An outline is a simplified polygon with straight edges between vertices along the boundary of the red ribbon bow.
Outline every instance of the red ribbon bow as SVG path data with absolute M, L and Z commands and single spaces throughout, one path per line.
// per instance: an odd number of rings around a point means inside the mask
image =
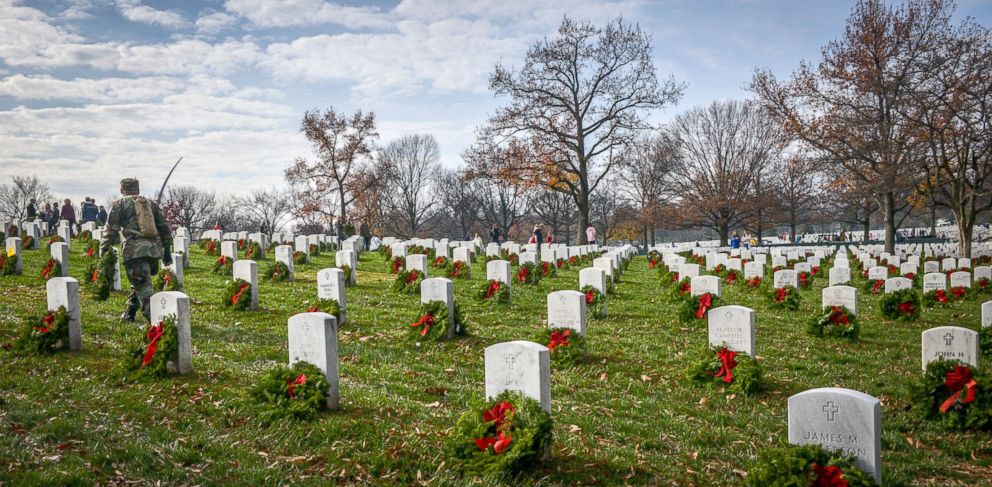
M 492 280 L 485 296 L 486 299 L 489 299 L 496 294 L 499 290 L 501 286 L 501 282 L 497 280 Z
M 955 365 L 954 369 L 947 372 L 946 378 L 944 384 L 953 394 L 940 406 L 939 411 L 944 414 L 951 408 L 956 401 L 960 399 L 961 403 L 966 404 L 974 401 L 975 391 L 977 384 L 973 378 L 971 369 L 959 365 Z M 963 399 L 959 398 L 965 393 L 967 393 Z
M 947 295 L 945 291 L 941 289 L 939 289 L 935 291 L 935 297 L 937 302 L 943 303 L 947 303 L 948 299 Z
M 652 259 L 649 263 L 649 268 L 653 268 L 652 269 L 656 267 L 657 261 L 657 260 Z
M 829 466 L 821 467 L 814 463 L 813 466 L 813 471 L 816 477 L 811 487 L 847 487 L 848 483 L 843 477 L 843 473 L 839 467 L 835 466 Z
M 728 284 L 732 284 L 735 282 L 737 275 L 735 272 L 732 272 L 727 275 L 726 282 Z
M 916 310 L 912 303 L 909 302 L 899 303 L 898 307 L 901 312 L 906 315 L 911 315 L 915 314 Z
M 959 299 L 966 294 L 967 290 L 963 287 L 955 287 L 950 289 L 951 293 L 955 299 Z
M 87 250 L 86 255 L 87 256 L 85 257 L 90 258 L 92 257 L 95 250 L 95 247 L 91 247 Z
M 167 286 L 171 283 L 172 279 L 171 274 L 167 273 L 164 276 L 164 281 L 166 286 Z
M 236 305 L 244 293 L 251 285 L 247 283 L 242 283 L 239 287 L 238 291 L 232 298 L 231 305 Z
M 845 326 L 849 324 L 849 319 L 845 312 L 837 306 L 833 306 L 829 318 L 830 322 L 836 325 L 845 325 Z
M 717 355 L 721 361 L 721 367 L 719 371 L 714 377 L 723 377 L 723 383 L 731 383 L 733 379 L 732 370 L 737 366 L 736 359 L 737 352 L 725 348 L 723 348 L 717 351 Z
M 288 395 L 290 398 L 294 398 L 294 388 L 299 385 L 306 385 L 306 377 L 304 373 L 293 379 L 287 380 L 288 388 Z
M 314 305 L 309 307 L 306 310 L 306 312 L 310 313 L 315 312 L 320 312 L 319 305 Z
M 547 348 L 552 351 L 557 347 L 569 346 L 568 337 L 571 333 L 571 329 L 567 330 L 561 331 L 553 331 L 550 336 L 550 342 Z
M 873 286 L 873 294 L 878 294 L 879 290 L 883 286 L 885 281 L 878 279 L 880 280 L 876 280 Z
M 418 279 L 420 274 L 419 271 L 413 270 L 408 273 L 407 280 L 407 284 L 411 284 L 413 283 Z
M 807 282 L 807 273 L 805 272 L 800 272 L 798 276 L 799 278 L 800 283 L 802 286 L 806 286 Z
M 522 266 L 518 272 L 517 277 L 518 282 L 526 282 L 527 278 L 528 278 L 529 272 L 527 268 Z
M 158 341 L 164 333 L 164 324 L 160 320 L 159 324 L 152 326 L 146 334 L 146 339 L 150 341 L 148 345 L 142 361 L 141 368 L 146 366 L 151 362 L 156 351 Z
M 775 291 L 774 302 L 779 303 L 783 302 L 786 297 L 787 293 L 786 289 L 784 288 L 777 288 Z
M 672 274 L 672 281 L 675 282 L 676 282 L 680 281 L 678 272 Z
M 434 325 L 435 323 L 434 315 L 430 313 L 427 313 L 420 318 L 417 322 L 411 324 L 412 327 L 422 327 L 420 334 L 423 338 L 429 331 L 430 327 Z
M 496 432 L 495 436 L 476 439 L 474 440 L 477 447 L 481 450 L 485 451 L 492 445 L 496 454 L 501 454 L 508 448 L 512 441 L 510 437 L 505 435 L 504 428 L 508 423 L 509 417 L 514 410 L 514 406 L 506 401 L 496 405 L 484 412 L 483 416 L 484 422 L 495 422 Z
M 48 280 L 49 276 L 53 270 L 54 264 L 55 263 L 54 259 L 50 259 L 47 264 L 45 268 L 43 270 L 41 276 L 44 280 Z
M 699 306 L 696 313 L 696 318 L 701 319 L 705 316 L 709 308 L 712 304 L 712 294 L 706 293 L 699 297 Z
M 96 282 L 98 278 L 99 272 L 98 270 L 94 270 L 94 271 L 91 276 L 91 282 Z
M 51 330 L 54 325 L 54 321 L 55 317 L 53 313 L 49 313 L 42 318 L 42 322 L 45 326 L 44 327 L 38 326 L 34 326 L 34 330 L 42 334 L 46 334 Z
M 392 269 L 393 273 L 397 273 L 403 266 L 403 263 L 399 257 L 397 257 L 394 261 L 392 267 Z
M 585 298 L 587 306 L 588 305 L 592 305 L 595 299 L 595 292 L 590 290 L 585 293 Z

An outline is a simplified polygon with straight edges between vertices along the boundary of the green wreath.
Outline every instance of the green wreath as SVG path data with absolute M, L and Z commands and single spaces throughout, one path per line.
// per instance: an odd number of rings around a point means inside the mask
M 307 307 L 305 311 L 309 313 L 316 312 L 322 312 L 334 316 L 338 325 L 340 325 L 342 317 L 340 304 L 336 300 L 330 299 L 318 299 L 316 303 Z
M 349 287 L 353 286 L 352 282 L 351 277 L 352 270 L 350 266 L 343 264 L 337 268 L 342 269 L 344 278 L 344 283 L 345 287 Z
M 170 373 L 168 365 L 177 355 L 178 349 L 178 333 L 175 323 L 176 315 L 167 315 L 156 325 L 148 325 L 141 333 L 140 337 L 130 353 L 125 367 L 136 376 L 163 377 Z
M 877 279 L 875 280 L 869 279 L 864 282 L 862 286 L 862 290 L 866 293 L 876 295 L 884 291 L 885 279 Z
M 700 295 L 692 296 L 691 294 L 681 297 L 682 303 L 679 314 L 680 320 L 685 323 L 692 322 L 698 320 L 706 320 L 708 311 L 717 306 L 720 297 L 711 293 L 705 293 Z
M 397 274 L 402 270 L 406 269 L 406 261 L 404 256 L 398 256 L 391 260 L 390 267 L 390 272 L 393 274 Z
M 416 340 L 442 341 L 447 339 L 449 322 L 448 309 L 443 301 L 431 301 L 421 305 L 418 318 L 408 326 L 411 337 Z M 457 304 L 454 304 L 454 317 L 455 335 L 465 334 L 464 322 Z
M 725 272 L 724 276 L 724 280 L 725 284 L 729 285 L 733 285 L 737 283 L 741 282 L 743 275 L 741 272 L 735 269 L 732 269 Z
M 982 277 L 974 282 L 972 290 L 975 294 L 987 294 L 992 293 L 992 280 L 986 277 Z
M 827 336 L 834 336 L 848 339 L 850 341 L 855 341 L 859 338 L 860 328 L 857 317 L 845 307 L 841 306 L 831 306 L 824 309 L 819 315 L 812 318 L 807 328 L 808 333 L 814 336 L 822 337 Z
M 56 235 L 48 239 L 45 244 L 46 248 L 50 250 L 53 244 L 57 243 L 61 243 L 65 241 L 64 240 L 61 236 Z
M 801 289 L 809 289 L 811 286 L 813 278 L 809 272 L 804 271 L 800 272 L 797 272 L 797 280 Z
M 93 240 L 88 243 L 86 248 L 84 252 L 84 256 L 91 261 L 94 257 L 99 255 L 98 241 Z
M 540 265 L 541 274 L 542 278 L 552 278 L 557 276 L 557 268 L 553 263 L 542 261 Z
M 479 287 L 476 293 L 476 299 L 479 301 L 489 301 L 492 305 L 509 303 L 510 297 L 510 287 L 502 282 L 494 279 L 482 283 Z
M 317 244 L 309 244 L 308 248 L 309 250 L 309 255 L 313 257 L 320 256 L 320 246 Z
M 745 485 L 752 487 L 787 486 L 845 485 L 849 487 L 870 487 L 878 485 L 870 476 L 856 467 L 854 459 L 838 451 L 829 451 L 819 445 L 809 444 L 800 446 L 794 445 L 763 449 L 758 452 L 757 459 L 744 480 Z M 836 479 L 834 483 L 830 482 L 831 478 Z
M 76 239 L 83 242 L 93 240 L 92 233 L 90 230 L 86 230 L 81 232 L 76 236 Z
M 903 289 L 895 292 L 884 294 L 880 300 L 880 307 L 882 315 L 887 319 L 894 320 L 898 320 L 910 322 L 915 321 L 920 317 L 921 305 L 921 301 L 919 293 L 913 289 Z
M 392 251 L 390 246 L 385 245 L 381 245 L 378 249 L 378 253 L 383 257 L 384 262 L 390 262 L 392 259 Z
M 309 420 L 315 418 L 317 413 L 327 408 L 328 393 L 330 386 L 323 371 L 313 364 L 301 361 L 290 367 L 278 366 L 267 372 L 259 382 L 251 390 L 251 396 L 261 405 L 262 409 L 259 415 L 264 422 L 271 422 L 279 419 L 288 418 L 300 420 Z
M 948 292 L 942 289 L 938 289 L 924 293 L 923 298 L 923 303 L 925 307 L 930 308 L 934 307 L 938 305 L 945 306 L 950 304 L 953 298 Z
M 495 398 L 484 402 L 474 400 L 470 405 L 470 410 L 458 419 L 452 437 L 446 449 L 447 457 L 456 468 L 468 474 L 488 477 L 512 475 L 531 469 L 539 464 L 552 449 L 552 416 L 542 408 L 538 402 L 517 392 L 505 391 Z
M 568 260 L 567 260 L 563 258 L 560 258 L 556 259 L 555 264 L 558 269 L 565 270 L 569 270 L 570 266 Z
M 432 268 L 439 269 L 447 268 L 449 260 L 447 257 L 441 256 L 435 258 L 430 264 Z
M 255 241 L 251 241 L 246 244 L 244 255 L 245 260 L 254 260 L 256 261 L 262 259 L 262 250 L 261 245 Z
M 294 265 L 305 265 L 309 263 L 309 258 L 307 254 L 301 251 L 295 251 L 293 254 L 293 259 Z
M 980 355 L 982 359 L 992 360 L 992 326 L 982 326 L 979 331 L 979 339 Z
M 271 282 L 281 282 L 288 281 L 290 277 L 290 270 L 286 264 L 277 260 L 266 272 L 265 277 Z
M 550 352 L 551 361 L 558 366 L 570 366 L 580 362 L 587 356 L 587 345 L 586 338 L 574 329 L 566 327 L 556 327 L 554 328 L 544 328 L 537 342 L 546 345 Z
M 171 291 L 181 291 L 182 289 L 177 276 L 171 269 L 163 267 L 156 275 L 153 281 L 153 288 L 156 292 Z
M 940 359 L 929 363 L 923 377 L 909 387 L 915 405 L 926 419 L 940 422 L 946 429 L 963 430 L 988 431 L 992 429 L 992 374 L 960 362 Z M 971 380 L 975 381 L 975 386 L 966 385 Z
M 541 276 L 536 267 L 533 263 L 529 262 L 520 266 L 515 277 L 516 282 L 525 285 L 536 285 L 541 281 Z
M 252 297 L 252 287 L 250 283 L 241 279 L 236 279 L 228 284 L 223 295 L 223 302 L 226 307 L 231 309 L 240 311 L 245 310 L 251 305 Z
M 798 310 L 800 306 L 800 298 L 798 290 L 794 287 L 790 286 L 785 286 L 781 288 L 773 288 L 769 293 L 769 298 L 771 302 L 770 307 L 774 309 Z
M 229 257 L 221 255 L 215 262 L 212 269 L 212 273 L 217 274 L 228 275 L 232 274 L 233 270 L 233 264 L 234 260 Z
M 602 319 L 606 317 L 606 296 L 593 286 L 587 285 L 580 290 L 584 296 L 589 314 L 595 319 Z
M 464 261 L 452 261 L 446 269 L 447 276 L 451 279 L 471 279 L 471 268 Z
M 417 270 L 407 270 L 403 269 L 397 274 L 392 285 L 392 290 L 396 292 L 411 294 L 419 294 L 421 285 L 424 279 L 424 274 Z
M 49 311 L 40 317 L 33 317 L 25 321 L 24 331 L 17 343 L 17 348 L 22 351 L 40 354 L 47 354 L 69 347 L 69 317 L 65 306 L 60 306 L 54 311 Z
M 701 349 L 698 357 L 689 370 L 689 377 L 698 382 L 725 384 L 728 392 L 749 395 L 757 394 L 763 389 L 763 371 L 760 363 L 747 354 L 730 350 L 725 347 L 716 347 L 706 346 Z
M 219 245 L 217 241 L 212 239 L 201 240 L 201 245 L 204 249 L 207 256 L 212 256 L 219 255 L 220 253 Z
M 15 272 L 16 263 L 12 260 L 8 261 L 8 257 L 6 252 L 0 252 L 0 276 L 13 275 Z
M 683 300 L 683 298 L 691 293 L 691 277 L 686 277 L 677 281 L 674 286 L 672 286 L 669 292 L 669 299 L 673 301 Z M 678 273 L 675 273 L 674 276 L 678 277 Z
M 113 281 L 115 270 L 117 264 L 116 253 L 109 251 L 103 254 L 98 263 L 87 266 L 86 281 L 87 286 L 93 289 L 93 298 L 99 301 L 104 301 L 109 298 L 113 285 Z
M 40 274 L 40 277 L 43 282 L 47 282 L 49 279 L 62 276 L 62 268 L 61 264 L 58 260 L 53 258 L 49 258 L 46 263 Z

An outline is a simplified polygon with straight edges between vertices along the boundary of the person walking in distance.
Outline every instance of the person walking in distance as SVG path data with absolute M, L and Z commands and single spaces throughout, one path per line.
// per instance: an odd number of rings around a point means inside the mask
M 591 245 L 597 243 L 596 236 L 596 229 L 591 225 L 586 228 L 587 243 Z
M 497 224 L 493 224 L 491 229 L 489 233 L 490 237 L 490 242 L 498 244 L 500 243 L 500 230 Z
M 75 236 L 75 231 L 76 217 L 75 210 L 71 203 L 70 199 L 65 199 L 60 214 L 60 220 L 67 220 L 70 231 L 70 238 Z
M 541 245 L 544 239 L 543 228 L 542 224 L 539 223 L 534 226 L 533 235 L 534 239 L 537 245 L 537 252 L 539 253 L 541 249 Z
M 113 246 L 123 240 L 121 255 L 131 290 L 126 307 L 121 319 L 133 323 L 139 310 L 150 323 L 150 299 L 154 292 L 152 287 L 151 276 L 158 273 L 160 259 L 164 265 L 172 265 L 172 249 L 173 239 L 171 231 L 158 205 L 152 201 L 139 195 L 139 180 L 127 178 L 121 181 L 122 198 L 114 203 L 109 214 L 104 243 L 101 249 L 102 253 L 110 252 Z
M 364 242 L 364 249 L 369 249 L 371 244 L 371 236 L 372 236 L 370 227 L 367 221 L 363 221 L 360 225 L 359 230 L 360 235 Z

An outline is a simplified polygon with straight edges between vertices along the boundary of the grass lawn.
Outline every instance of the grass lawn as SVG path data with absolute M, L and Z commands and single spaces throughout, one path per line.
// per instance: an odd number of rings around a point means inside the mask
M 132 381 L 122 370 L 125 357 L 139 335 L 136 327 L 118 323 L 126 295 L 115 292 L 107 302 L 96 302 L 82 290 L 83 351 L 43 356 L 20 355 L 9 349 L 23 328 L 22 318 L 45 311 L 45 287 L 38 276 L 48 255 L 45 249 L 26 252 L 24 277 L 0 277 L 0 460 L 0 484 L 194 484 L 213 485 L 340 484 L 459 485 L 497 482 L 462 478 L 446 464 L 442 448 L 468 401 L 484 394 L 483 348 L 493 343 L 537 337 L 546 316 L 546 293 L 578 286 L 578 269 L 568 270 L 533 287 L 514 286 L 512 309 L 475 302 L 474 294 L 485 278 L 484 266 L 474 266 L 472 279 L 455 281 L 455 296 L 467 319 L 469 335 L 447 343 L 416 345 L 407 331 L 418 310 L 419 296 L 390 292 L 392 276 L 379 253 L 361 255 L 357 286 L 347 289 L 349 323 L 340 328 L 341 412 L 322 414 L 316 421 L 261 424 L 248 391 L 268 368 L 287 361 L 287 319 L 316 299 L 316 272 L 335 263 L 329 252 L 298 268 L 296 283 L 261 283 L 258 312 L 229 312 L 220 303 L 226 278 L 210 273 L 212 258 L 195 247 L 184 279 L 192 302 L 193 375 L 168 379 Z M 861 390 L 882 400 L 883 475 L 887 485 L 992 485 L 992 434 L 949 432 L 910 409 L 908 385 L 920 375 L 920 331 L 949 323 L 978 330 L 981 298 L 925 311 L 920 322 L 908 324 L 881 319 L 876 296 L 860 296 L 862 339 L 856 343 L 807 336 L 804 325 L 818 312 L 820 289 L 826 285 L 826 269 L 803 296 L 799 312 L 769 310 L 766 291 L 728 285 L 719 304 L 738 304 L 757 309 L 757 352 L 765 371 L 767 391 L 755 397 L 735 397 L 715 386 L 696 384 L 686 377 L 688 368 L 707 338 L 704 322 L 688 325 L 678 322 L 679 303 L 672 302 L 643 256 L 635 259 L 608 302 L 609 317 L 588 322 L 589 359 L 571 368 L 553 370 L 554 459 L 548 465 L 513 482 L 522 485 L 715 485 L 740 483 L 759 449 L 786 441 L 787 397 L 810 388 L 834 386 Z M 74 241 L 69 274 L 81 281 L 86 264 L 81 243 Z M 259 264 L 260 275 L 272 262 L 271 254 Z

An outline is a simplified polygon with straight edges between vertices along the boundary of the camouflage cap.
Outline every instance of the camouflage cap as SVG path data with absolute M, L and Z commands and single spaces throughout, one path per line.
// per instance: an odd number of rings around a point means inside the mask
M 131 194 L 139 194 L 139 180 L 132 178 L 121 179 L 120 186 L 121 193 L 126 195 Z

